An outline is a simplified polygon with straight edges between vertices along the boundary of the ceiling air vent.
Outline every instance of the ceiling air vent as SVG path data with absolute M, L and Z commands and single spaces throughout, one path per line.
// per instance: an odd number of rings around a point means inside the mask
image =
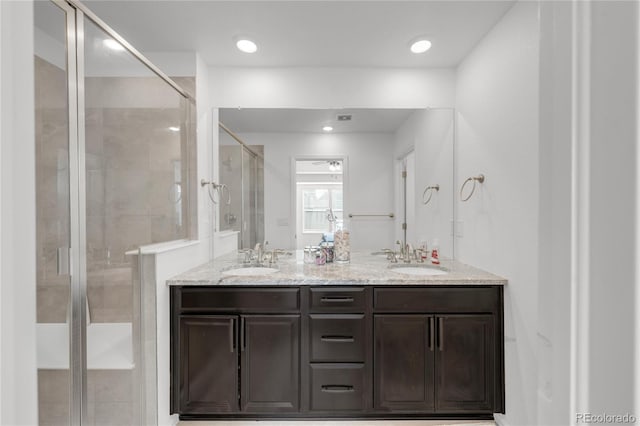
M 339 114 L 341 115 L 337 115 L 337 121 L 351 121 L 352 119 L 352 115 L 350 114 Z

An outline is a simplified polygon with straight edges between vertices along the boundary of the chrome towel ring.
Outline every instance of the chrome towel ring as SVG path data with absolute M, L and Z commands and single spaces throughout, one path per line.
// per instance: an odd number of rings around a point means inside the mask
M 430 201 L 433 195 L 433 191 L 435 190 L 436 192 L 439 191 L 439 184 L 438 184 L 431 186 L 427 186 L 423 192 L 422 197 L 422 201 L 424 205 L 428 204 Z M 425 201 L 425 196 L 427 193 L 429 194 L 427 199 Z
M 211 189 L 213 188 L 218 195 L 218 200 L 223 196 L 225 189 L 227 192 L 227 200 L 226 205 L 231 205 L 231 196 L 230 191 L 226 184 L 218 184 L 214 182 L 205 181 L 203 178 L 200 183 L 202 187 L 207 186 L 208 195 L 211 200 L 213 204 L 218 204 L 218 202 L 212 194 Z
M 478 182 L 482 184 L 484 182 L 485 178 L 486 177 L 482 174 L 477 175 L 479 176 L 470 177 L 465 180 L 461 187 L 460 192 L 460 199 L 464 202 L 470 199 L 474 192 L 476 188 L 476 183 Z M 463 199 L 463 192 L 465 187 L 468 182 L 473 182 L 473 185 L 471 191 L 467 197 Z

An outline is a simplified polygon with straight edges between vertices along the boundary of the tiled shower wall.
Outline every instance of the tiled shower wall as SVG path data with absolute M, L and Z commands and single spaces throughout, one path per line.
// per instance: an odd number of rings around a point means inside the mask
M 123 78 L 87 78 L 86 141 L 87 235 L 88 296 L 91 322 L 132 322 L 132 284 L 130 263 L 126 252 L 145 244 L 174 240 L 187 237 L 187 207 L 182 197 L 186 192 L 185 179 L 184 148 L 180 142 L 185 129 L 183 112 L 178 104 L 173 107 L 101 107 L 101 96 L 107 92 L 110 99 L 125 99 L 124 103 L 130 104 L 129 93 L 157 93 L 158 85 L 164 83 L 153 77 Z M 68 303 L 68 279 L 57 275 L 55 250 L 68 244 L 68 196 L 67 105 L 50 104 L 66 97 L 66 72 L 36 56 L 36 125 L 38 202 L 37 233 L 40 261 L 38 265 L 38 322 L 66 322 Z M 194 85 L 194 78 L 181 78 L 181 83 Z M 170 126 L 182 127 L 177 133 L 169 130 Z

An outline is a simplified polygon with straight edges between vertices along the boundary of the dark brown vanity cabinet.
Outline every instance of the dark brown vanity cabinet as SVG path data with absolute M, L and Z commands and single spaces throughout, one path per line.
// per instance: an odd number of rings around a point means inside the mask
M 483 412 L 493 412 L 494 404 L 495 373 L 496 365 L 494 315 L 441 315 L 435 317 L 436 336 L 435 359 L 435 412 L 445 412 L 449 413 L 474 411 Z
M 376 315 L 374 332 L 375 336 L 374 362 L 375 390 L 375 408 L 400 412 L 434 412 L 434 335 L 431 328 L 433 317 L 424 315 Z
M 454 286 L 436 287 L 387 287 L 374 289 L 374 333 L 375 337 L 374 356 L 374 397 L 376 409 L 402 413 L 421 412 L 439 414 L 474 414 L 504 412 L 504 396 L 503 295 L 501 286 L 472 287 Z
M 180 412 L 197 414 L 204 413 L 232 412 L 238 410 L 238 341 L 236 331 L 237 317 L 218 315 L 214 316 L 203 315 L 179 317 L 179 338 L 178 342 L 181 362 L 178 370 L 179 384 L 179 402 Z
M 300 319 L 298 294 L 300 289 L 258 289 L 250 291 L 215 289 L 204 290 L 196 287 L 182 290 L 172 289 L 172 401 L 172 411 L 185 416 L 201 416 L 239 413 L 269 414 L 299 412 L 300 358 Z
M 426 412 L 445 413 L 468 412 L 493 412 L 494 372 L 496 360 L 494 354 L 494 323 L 492 315 L 375 315 L 375 394 L 376 408 L 399 412 Z
M 370 383 L 371 349 L 370 309 L 367 309 L 367 292 L 365 287 L 310 287 L 309 306 L 308 344 L 309 356 L 308 383 L 309 393 L 309 412 L 320 416 L 343 415 L 350 416 L 363 415 L 371 406 L 371 387 Z
M 298 410 L 299 376 L 299 315 L 250 315 L 244 316 L 210 315 L 180 316 L 180 401 L 181 413 L 188 414 L 246 412 L 262 413 L 285 412 L 294 412 Z
M 490 419 L 495 412 L 504 412 L 503 290 L 501 286 L 400 286 L 237 286 L 233 287 L 201 286 L 171 287 L 171 411 L 184 419 L 259 418 L 429 418 Z
M 299 407 L 299 339 L 300 315 L 256 315 L 256 316 L 241 316 L 241 335 L 240 339 L 241 361 L 240 371 L 241 383 L 240 391 L 241 401 L 241 411 L 251 413 L 297 412 Z

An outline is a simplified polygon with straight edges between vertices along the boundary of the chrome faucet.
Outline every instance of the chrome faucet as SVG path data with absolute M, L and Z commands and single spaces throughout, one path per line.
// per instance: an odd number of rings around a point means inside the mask
M 399 247 L 399 252 L 396 252 L 389 249 L 383 249 L 382 251 L 387 254 L 387 259 L 392 263 L 396 263 L 400 260 L 408 264 L 412 262 L 412 259 L 419 263 L 423 263 L 422 254 L 425 251 L 420 247 L 414 248 L 412 244 L 408 243 L 404 245 L 401 241 L 397 240 L 396 243 Z
M 390 249 L 385 248 L 381 250 L 383 251 L 382 252 L 386 253 L 387 257 L 387 261 L 388 260 L 392 263 L 396 263 L 398 262 L 398 258 L 396 253 Z
M 404 260 L 405 254 L 405 248 L 403 244 L 402 244 L 400 240 L 397 240 L 395 244 L 400 246 L 399 255 L 399 259 L 400 259 Z
M 254 251 L 256 255 L 256 261 L 258 264 L 262 264 L 264 260 L 264 256 L 266 251 L 266 246 L 268 245 L 268 241 L 265 240 L 263 244 L 257 243 L 254 248 Z
M 278 255 L 291 255 L 291 252 L 288 252 L 282 249 L 274 249 L 271 251 L 270 260 L 269 264 L 273 264 L 277 263 L 278 259 Z
M 238 249 L 238 253 L 244 254 L 244 258 L 243 263 L 247 264 L 252 263 L 254 250 L 250 249 Z
M 404 261 L 404 263 L 411 263 L 411 256 L 414 252 L 412 245 L 407 243 L 404 248 L 405 248 L 404 253 L 405 254 L 403 259 Z

